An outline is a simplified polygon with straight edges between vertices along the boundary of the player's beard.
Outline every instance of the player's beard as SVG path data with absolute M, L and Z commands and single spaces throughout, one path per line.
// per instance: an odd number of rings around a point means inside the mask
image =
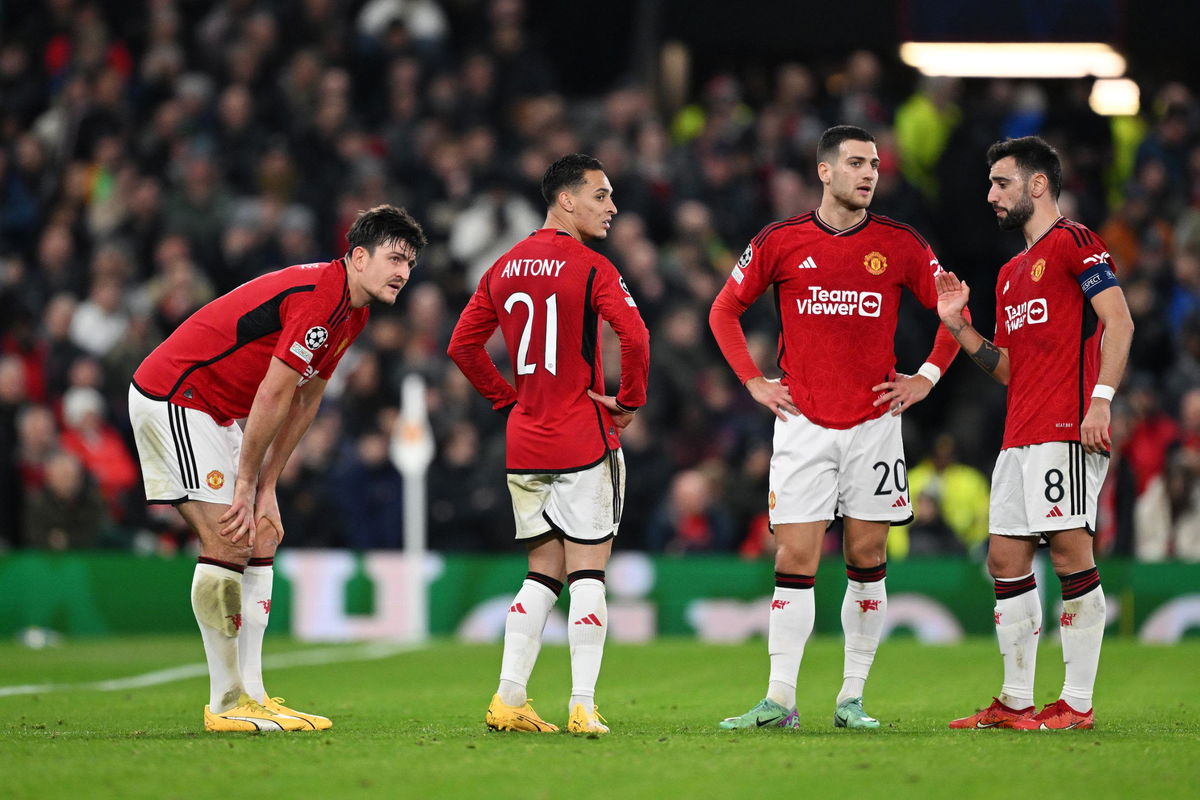
M 1034 212 L 1034 207 L 1031 197 L 1025 192 L 1012 208 L 1007 210 L 1006 215 L 996 217 L 1001 230 L 1020 230 L 1031 218 Z

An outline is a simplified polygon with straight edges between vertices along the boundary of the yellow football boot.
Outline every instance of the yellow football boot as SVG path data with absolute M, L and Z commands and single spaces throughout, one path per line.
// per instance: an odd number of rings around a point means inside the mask
M 575 733 L 584 733 L 607 734 L 610 729 L 606 724 L 606 720 L 599 714 L 597 706 L 593 706 L 590 712 L 586 710 L 583 704 L 576 703 L 572 708 L 567 725 L 568 732 Z
M 270 710 L 243 693 L 236 706 L 226 711 L 218 713 L 211 712 L 209 705 L 204 707 L 204 730 L 211 732 L 252 731 L 294 731 L 308 729 L 308 724 L 304 720 Z
M 280 697 L 267 698 L 262 701 L 262 706 L 276 714 L 297 718 L 308 724 L 303 730 L 326 730 L 332 727 L 332 721 L 325 717 L 295 710 L 283 705 L 284 700 Z
M 485 721 L 488 728 L 498 730 L 533 732 L 548 732 L 559 731 L 558 727 L 543 720 L 531 706 L 531 698 L 522 706 L 511 706 L 504 704 L 497 693 L 492 699 L 485 716 Z

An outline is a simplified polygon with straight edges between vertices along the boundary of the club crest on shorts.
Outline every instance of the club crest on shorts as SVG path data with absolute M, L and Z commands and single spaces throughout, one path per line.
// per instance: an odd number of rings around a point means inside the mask
M 864 265 L 868 272 L 873 275 L 882 275 L 886 270 L 888 265 L 886 256 L 877 251 L 872 251 L 865 256 L 864 261 Z
M 328 337 L 328 332 L 326 328 L 319 326 L 314 326 L 307 331 L 304 338 L 305 344 L 309 349 L 315 351 L 325 344 Z
M 1031 272 L 1031 277 L 1034 282 L 1038 282 L 1043 276 L 1046 264 L 1045 259 L 1038 259 L 1033 265 Z
M 769 493 L 768 506 L 770 507 L 768 508 L 773 510 L 776 506 L 776 496 L 774 491 L 772 489 Z
M 214 490 L 219 490 L 224 486 L 225 478 L 222 472 L 218 470 L 213 470 L 207 474 L 206 479 L 207 485 Z

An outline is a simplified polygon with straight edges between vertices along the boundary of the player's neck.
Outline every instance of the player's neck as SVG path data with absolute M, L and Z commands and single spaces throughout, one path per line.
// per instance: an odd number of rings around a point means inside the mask
M 350 304 L 352 308 L 360 308 L 369 304 L 372 298 L 366 290 L 357 281 L 355 272 L 352 268 L 347 257 L 339 259 L 345 273 L 346 284 L 350 297 Z
M 1038 207 L 1032 216 L 1022 229 L 1026 244 L 1026 250 L 1038 240 L 1057 222 L 1061 215 L 1056 203 L 1046 207 Z
M 825 225 L 839 231 L 851 228 L 861 223 L 866 216 L 867 212 L 865 208 L 851 209 L 831 198 L 825 198 L 817 211 L 818 216 Z
M 543 229 L 550 228 L 560 230 L 568 234 L 580 242 L 584 241 L 583 237 L 571 219 L 559 213 L 554 209 L 550 209 L 543 224 Z

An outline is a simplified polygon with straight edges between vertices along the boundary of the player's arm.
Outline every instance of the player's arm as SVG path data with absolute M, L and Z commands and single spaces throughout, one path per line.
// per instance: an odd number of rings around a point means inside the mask
M 787 421 L 789 415 L 798 415 L 799 411 L 793 403 L 788 389 L 777 379 L 767 379 L 762 375 L 749 352 L 748 345 L 739 319 L 749 306 L 735 295 L 728 282 L 715 299 L 709 315 L 710 327 L 724 357 L 755 401 L 772 411 L 780 420 Z
M 236 543 L 245 535 L 249 544 L 253 545 L 255 533 L 255 504 L 259 475 L 268 449 L 275 439 L 290 410 L 298 379 L 296 371 L 277 357 L 272 357 L 268 370 L 260 383 L 250 410 L 243 435 L 233 504 L 220 520 L 224 525 L 220 533 Z
M 275 527 L 281 540 L 284 532 L 276 496 L 277 481 L 290 457 L 301 439 L 311 425 L 319 409 L 327 381 L 318 377 L 314 377 L 294 392 L 288 412 L 269 447 L 259 474 L 254 517 L 256 524 L 265 517 Z
M 1108 452 L 1111 448 L 1111 439 L 1109 430 L 1111 398 L 1123 377 L 1133 336 L 1134 326 L 1123 292 L 1119 286 L 1113 285 L 1090 297 L 1090 302 L 1104 328 L 1101 344 L 1100 363 L 1097 383 L 1089 402 L 1081 428 L 1081 442 L 1088 453 Z
M 475 293 L 462 313 L 453 331 L 447 353 L 480 394 L 492 403 L 493 409 L 501 411 L 514 405 L 516 401 L 516 390 L 502 376 L 484 346 L 498 325 L 498 317 L 490 299 L 485 283 L 489 277 L 485 275 Z
M 934 277 L 938 293 L 937 310 L 945 329 L 955 338 L 964 351 L 986 372 L 1003 385 L 1008 385 L 1011 374 L 1007 348 L 999 347 L 981 335 L 971 324 L 966 314 L 966 308 L 969 297 L 969 287 L 965 281 L 961 281 L 951 272 L 942 272 Z
M 649 333 L 640 315 L 635 302 L 615 268 L 610 267 L 602 271 L 604 278 L 595 297 L 596 310 L 617 335 L 621 352 L 620 359 L 620 381 L 617 395 L 611 396 L 588 390 L 588 396 L 608 409 L 619 434 L 632 421 L 634 413 L 646 403 L 649 366 Z

